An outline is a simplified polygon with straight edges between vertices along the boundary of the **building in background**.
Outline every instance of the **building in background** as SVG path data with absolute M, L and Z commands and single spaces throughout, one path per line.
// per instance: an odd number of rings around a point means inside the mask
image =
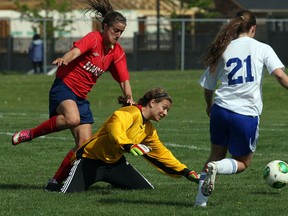
M 127 27 L 119 41 L 126 51 L 129 70 L 174 69 L 180 68 L 184 69 L 184 51 L 185 44 L 183 41 L 189 31 L 191 31 L 192 20 L 199 9 L 193 8 L 182 10 L 183 3 L 178 0 L 165 1 L 163 0 L 109 0 L 114 9 L 122 13 L 127 19 Z M 32 36 L 35 32 L 33 28 L 33 20 L 24 19 L 18 11 L 16 6 L 13 0 L 1 0 L 0 9 L 0 58 L 3 57 L 3 64 L 0 64 L 0 70 L 28 70 L 25 61 L 22 56 L 27 52 L 27 48 Z M 84 14 L 85 4 L 75 0 L 71 0 L 72 10 L 67 14 L 66 18 L 74 21 L 66 26 L 64 31 L 53 31 L 53 36 L 48 35 L 43 26 L 51 25 L 55 25 L 61 14 L 51 11 L 40 10 L 42 17 L 47 17 L 47 19 L 42 19 L 42 28 L 37 30 L 43 37 L 46 47 L 45 52 L 47 65 L 53 59 L 61 55 L 69 49 L 73 42 L 92 30 L 99 29 L 99 25 L 89 17 L 89 12 Z M 19 0 L 20 3 L 25 3 L 31 8 L 41 8 L 41 0 Z M 170 18 L 172 14 L 181 14 L 181 19 L 187 19 L 185 22 L 179 21 L 172 23 Z M 12 63 L 12 59 L 18 62 L 17 64 Z M 182 33 L 183 25 L 186 29 Z M 182 51 L 179 49 L 182 45 Z
M 256 39 L 262 41 L 271 45 L 280 57 L 284 64 L 288 64 L 288 45 L 286 42 L 288 35 L 288 0 L 214 0 L 215 6 L 215 10 L 220 15 L 216 18 L 201 18 L 200 9 L 196 8 L 192 8 L 183 10 L 181 3 L 191 1 L 169 0 L 110 0 L 114 9 L 124 14 L 127 19 L 127 27 L 119 41 L 126 51 L 128 67 L 130 71 L 155 70 L 170 70 L 203 69 L 202 57 L 208 46 L 215 37 L 220 27 L 239 10 L 248 9 L 255 13 L 257 17 L 257 26 Z M 25 72 L 30 69 L 26 59 L 28 46 L 31 41 L 31 37 L 34 33 L 32 27 L 32 23 L 27 20 L 22 19 L 21 14 L 17 10 L 14 0 L 1 0 L 0 7 L 0 71 L 5 70 L 10 71 L 12 70 Z M 85 5 L 76 0 L 71 0 L 72 10 L 67 13 L 67 19 L 73 20 L 70 25 L 65 26 L 65 30 L 59 31 L 54 31 L 54 36 L 43 37 L 45 42 L 46 47 L 45 51 L 47 66 L 51 66 L 50 62 L 57 57 L 63 55 L 71 46 L 73 42 L 92 30 L 99 29 L 99 25 L 90 18 L 88 13 L 84 15 L 83 10 Z M 35 8 L 39 8 L 40 0 L 19 0 L 20 2 L 25 3 Z M 60 18 L 59 14 L 54 13 L 47 18 L 50 26 Z M 171 14 L 178 14 L 172 18 L 171 20 Z M 42 28 L 42 36 L 45 36 Z M 44 9 L 41 13 L 45 14 Z
M 113 8 L 123 14 L 127 18 L 128 24 L 123 36 L 124 37 L 133 37 L 135 32 L 143 33 L 155 33 L 157 30 L 157 14 L 156 1 L 154 0 L 110 0 Z M 16 37 L 32 37 L 34 33 L 33 31 L 31 22 L 21 19 L 21 14 L 17 11 L 17 7 L 13 0 L 1 0 L 0 9 L 0 37 L 5 37 L 9 35 Z M 89 13 L 84 15 L 85 4 L 75 0 L 71 0 L 71 4 L 73 9 L 70 13 L 67 13 L 67 18 L 75 20 L 75 22 L 68 26 L 66 32 L 55 32 L 55 37 L 80 37 L 94 29 L 93 20 L 89 17 Z M 161 30 L 163 32 L 172 29 L 168 20 L 165 21 L 165 17 L 169 18 L 173 11 L 177 13 L 177 7 L 179 7 L 180 1 L 167 1 L 159 0 L 159 9 L 162 17 Z M 41 0 L 19 0 L 20 3 L 25 4 L 32 8 L 39 8 L 43 17 L 45 16 L 45 11 L 40 9 Z M 188 18 L 193 18 L 198 9 L 197 8 L 193 8 L 180 13 Z M 59 19 L 59 15 L 55 11 L 52 16 L 48 17 L 48 19 Z
M 248 9 L 255 13 L 258 19 L 261 18 L 272 18 L 279 19 L 288 18 L 288 0 L 214 0 L 216 9 L 218 11 L 224 16 L 222 17 L 233 17 L 239 10 Z

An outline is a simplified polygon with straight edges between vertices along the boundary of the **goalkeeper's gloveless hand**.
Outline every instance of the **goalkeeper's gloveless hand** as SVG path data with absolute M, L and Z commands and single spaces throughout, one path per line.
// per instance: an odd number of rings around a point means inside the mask
M 143 144 L 135 144 L 133 145 L 132 145 L 130 149 L 130 153 L 134 155 L 135 156 L 141 155 L 139 156 L 141 156 L 151 151 L 152 149 L 150 147 Z

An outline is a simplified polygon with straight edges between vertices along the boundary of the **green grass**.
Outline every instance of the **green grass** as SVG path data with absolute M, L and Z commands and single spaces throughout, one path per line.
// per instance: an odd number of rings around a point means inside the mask
M 69 130 L 51 134 L 17 146 L 12 146 L 10 140 L 13 133 L 19 130 L 35 126 L 48 118 L 48 92 L 55 77 L 42 75 L 33 76 L 12 74 L 14 75 L 0 75 L 0 208 L 0 215 L 102 215 L 143 215 L 156 216 L 166 215 L 269 215 L 273 214 L 282 215 L 287 215 L 288 186 L 280 190 L 269 188 L 262 179 L 262 170 L 269 161 L 276 159 L 287 160 L 287 136 L 288 96 L 287 91 L 280 87 L 273 77 L 265 76 L 263 86 L 264 108 L 260 128 L 260 138 L 252 165 L 243 173 L 231 176 L 218 176 L 216 184 L 216 189 L 210 198 L 208 207 L 204 209 L 192 207 L 194 202 L 198 187 L 184 178 L 174 179 L 159 172 L 141 158 L 127 155 L 128 160 L 154 184 L 156 190 L 127 191 L 112 189 L 105 183 L 96 183 L 88 192 L 73 194 L 46 193 L 43 189 L 48 179 L 53 176 L 61 161 L 69 149 L 75 145 Z M 202 89 L 197 83 L 202 71 L 152 71 L 150 72 L 131 72 L 131 80 L 135 101 L 139 98 L 149 89 L 156 86 L 165 87 L 174 99 L 172 108 L 167 118 L 155 124 L 160 137 L 177 158 L 195 170 L 200 171 L 204 162 L 208 158 L 210 148 L 208 128 L 209 120 L 205 112 L 205 104 Z M 89 97 L 95 120 L 93 127 L 94 132 L 113 110 L 119 107 L 116 100 L 120 93 L 119 86 L 114 82 L 109 74 L 104 74 L 94 88 Z

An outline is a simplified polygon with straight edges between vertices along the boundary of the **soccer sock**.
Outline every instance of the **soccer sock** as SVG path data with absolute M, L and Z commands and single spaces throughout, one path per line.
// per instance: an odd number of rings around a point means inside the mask
M 226 158 L 224 159 L 223 159 L 219 161 L 215 161 L 217 168 L 217 173 L 222 174 L 235 174 L 237 172 L 238 166 L 238 165 L 236 160 L 231 158 Z
M 208 196 L 204 196 L 202 193 L 202 189 L 201 188 L 203 184 L 204 180 L 206 176 L 206 172 L 201 172 L 198 188 L 198 192 L 196 198 L 195 206 L 199 206 L 204 207 L 207 205 L 208 200 Z
M 62 183 L 69 175 L 70 170 L 72 167 L 71 163 L 71 159 L 75 153 L 74 150 L 70 150 L 63 160 L 60 166 L 55 174 L 53 178 L 59 183 Z
M 38 126 L 30 130 L 32 138 L 35 138 L 41 136 L 58 131 L 59 131 L 56 126 L 56 122 L 57 116 L 55 116 L 47 120 Z

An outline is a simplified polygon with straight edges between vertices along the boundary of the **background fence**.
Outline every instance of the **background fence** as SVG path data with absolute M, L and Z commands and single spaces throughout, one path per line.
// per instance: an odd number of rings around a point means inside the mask
M 120 38 L 119 42 L 126 51 L 128 67 L 130 71 L 153 70 L 170 70 L 203 69 L 201 57 L 205 52 L 209 44 L 214 38 L 222 24 L 228 21 L 226 19 L 169 19 L 170 27 L 164 31 L 151 33 L 139 32 L 135 32 L 131 38 L 124 35 Z M 33 68 L 28 58 L 28 48 L 31 41 L 31 37 L 22 37 L 9 35 L 5 37 L 0 37 L 0 71 L 17 71 L 25 73 Z M 288 19 L 258 19 L 256 36 L 255 38 L 260 41 L 271 45 L 286 66 L 288 63 L 288 54 L 287 50 L 288 46 L 287 40 L 288 36 Z M 70 49 L 74 41 L 78 40 L 80 37 L 70 37 L 44 37 L 45 49 L 45 60 L 44 60 L 46 72 L 52 67 L 51 62 L 56 58 L 62 55 Z

